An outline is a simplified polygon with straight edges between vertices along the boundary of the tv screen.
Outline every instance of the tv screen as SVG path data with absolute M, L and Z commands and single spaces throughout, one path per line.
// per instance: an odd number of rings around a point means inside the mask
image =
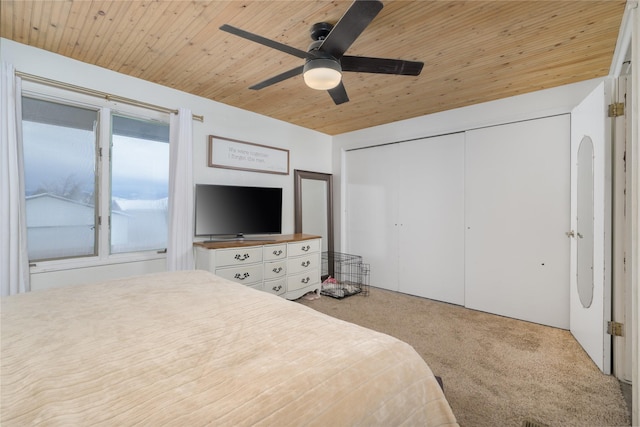
M 203 184 L 196 184 L 195 197 L 195 236 L 231 236 L 240 237 L 250 234 L 280 234 L 282 221 L 282 188 L 254 187 Z

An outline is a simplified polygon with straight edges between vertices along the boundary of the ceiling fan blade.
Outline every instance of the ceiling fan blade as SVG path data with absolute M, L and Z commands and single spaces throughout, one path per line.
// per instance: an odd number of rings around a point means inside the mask
M 383 7 L 382 1 L 376 0 L 355 0 L 351 6 L 334 27 L 318 49 L 339 60 L 352 44 L 377 15 Z
M 218 29 L 266 46 L 292 55 L 304 59 L 312 57 L 309 53 L 287 45 L 246 31 L 226 24 L 224 24 Z
M 295 68 L 275 76 L 254 85 L 248 89 L 258 90 L 266 87 L 280 82 L 295 76 L 302 74 L 304 66 L 300 66 Z
M 388 74 L 416 76 L 420 74 L 424 64 L 423 62 L 410 61 L 381 58 L 375 58 L 355 56 L 343 56 L 340 62 L 343 71 Z
M 338 105 L 348 102 L 349 99 L 342 81 L 334 88 L 328 90 L 329 93 L 335 104 Z

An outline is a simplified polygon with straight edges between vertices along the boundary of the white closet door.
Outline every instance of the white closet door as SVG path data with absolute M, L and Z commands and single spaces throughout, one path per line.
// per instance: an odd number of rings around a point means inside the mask
M 398 216 L 397 169 L 396 157 L 397 145 L 389 145 L 346 152 L 345 172 L 347 185 L 346 192 L 346 222 L 347 244 L 346 252 L 362 256 L 365 263 L 370 264 L 370 286 L 398 291 L 398 244 L 397 221 Z
M 398 153 L 400 167 L 399 208 L 399 291 L 406 293 L 464 306 L 464 133 L 450 135 L 435 137 L 399 144 Z
M 465 162 L 466 227 L 465 260 L 465 303 L 466 307 L 565 329 L 569 328 L 569 239 L 565 234 L 570 228 L 570 115 L 558 116 L 470 131 L 467 133 Z

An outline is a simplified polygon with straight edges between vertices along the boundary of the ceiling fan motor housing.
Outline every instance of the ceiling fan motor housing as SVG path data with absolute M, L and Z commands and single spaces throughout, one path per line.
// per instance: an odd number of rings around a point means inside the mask
M 332 27 L 331 24 L 324 23 L 314 24 L 311 30 L 312 38 L 314 34 L 318 35 L 322 31 L 326 35 L 321 35 L 319 39 L 315 39 L 308 47 L 308 52 L 313 54 L 306 58 L 303 70 L 303 74 L 310 70 L 315 69 L 322 68 L 335 70 L 342 74 L 342 68 L 339 60 L 320 49 L 325 36 L 329 33 Z
M 319 23 L 313 24 L 310 30 L 310 36 L 312 40 L 317 41 L 323 41 L 333 28 L 332 24 L 325 22 L 321 22 Z

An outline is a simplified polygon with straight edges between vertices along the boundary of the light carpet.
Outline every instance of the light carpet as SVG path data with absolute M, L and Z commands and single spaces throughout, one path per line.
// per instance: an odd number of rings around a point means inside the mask
M 412 345 L 437 375 L 442 377 L 446 396 L 461 426 L 522 426 L 524 421 L 535 422 L 550 426 L 630 426 L 627 408 L 617 380 L 612 376 L 602 374 L 568 331 L 476 311 L 453 305 L 372 287 L 368 296 L 356 295 L 340 300 L 324 296 L 311 302 L 300 298 L 300 303 L 327 314 L 398 338 Z

